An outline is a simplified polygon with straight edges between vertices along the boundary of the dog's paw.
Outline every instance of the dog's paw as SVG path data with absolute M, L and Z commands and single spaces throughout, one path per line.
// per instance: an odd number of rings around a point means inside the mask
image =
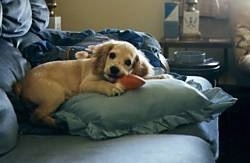
M 123 85 L 119 83 L 113 83 L 115 84 L 110 84 L 108 88 L 105 90 L 105 94 L 108 96 L 118 96 L 124 93 L 125 91 L 125 89 Z
M 56 120 L 52 117 L 49 115 L 47 115 L 47 112 L 43 111 L 46 109 L 42 109 L 38 108 L 40 109 L 35 109 L 33 113 L 31 115 L 30 119 L 33 124 L 44 125 L 56 128 L 59 127 L 56 124 Z
M 88 52 L 84 51 L 80 51 L 75 53 L 75 58 L 78 59 L 85 59 L 90 57 L 90 53 L 89 55 Z

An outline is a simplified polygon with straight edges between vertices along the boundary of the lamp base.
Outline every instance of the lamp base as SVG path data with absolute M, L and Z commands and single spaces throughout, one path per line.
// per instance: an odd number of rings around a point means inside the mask
M 193 39 L 196 38 L 200 38 L 201 32 L 200 34 L 199 27 L 199 11 L 197 10 L 193 10 L 191 11 L 184 11 L 183 20 L 182 32 L 182 36 L 180 37 L 185 38 Z
M 61 30 L 61 16 L 52 16 L 54 17 L 50 17 L 49 24 L 49 26 L 48 27 L 53 29 L 60 30 Z

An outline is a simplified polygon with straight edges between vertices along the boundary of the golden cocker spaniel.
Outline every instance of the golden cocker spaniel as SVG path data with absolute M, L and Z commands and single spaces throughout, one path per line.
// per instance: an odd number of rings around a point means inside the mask
M 113 96 L 122 94 L 125 90 L 123 86 L 115 82 L 117 78 L 130 73 L 143 77 L 150 75 L 153 71 L 152 67 L 141 51 L 128 42 L 111 40 L 97 45 L 91 48 L 94 56 L 89 58 L 73 60 L 49 62 L 38 66 L 30 70 L 27 74 L 24 79 L 14 85 L 14 89 L 21 97 L 21 98 L 38 105 L 31 116 L 31 120 L 36 123 L 38 123 L 56 127 L 55 119 L 51 117 L 51 114 L 67 99 L 78 93 L 91 92 L 95 92 L 107 95 L 108 96 Z

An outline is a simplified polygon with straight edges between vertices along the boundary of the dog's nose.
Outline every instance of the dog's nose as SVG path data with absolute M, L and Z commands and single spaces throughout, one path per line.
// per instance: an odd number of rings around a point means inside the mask
M 110 69 L 111 74 L 115 75 L 119 73 L 120 70 L 118 70 L 120 69 L 115 66 L 111 66 Z

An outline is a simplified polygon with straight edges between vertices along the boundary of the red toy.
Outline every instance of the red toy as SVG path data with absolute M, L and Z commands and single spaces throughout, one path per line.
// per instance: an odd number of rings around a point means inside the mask
M 145 80 L 141 77 L 133 74 L 127 74 L 129 75 L 125 75 L 119 79 L 118 78 L 118 82 L 119 82 L 124 86 L 126 90 L 130 90 L 138 88 L 145 84 Z

